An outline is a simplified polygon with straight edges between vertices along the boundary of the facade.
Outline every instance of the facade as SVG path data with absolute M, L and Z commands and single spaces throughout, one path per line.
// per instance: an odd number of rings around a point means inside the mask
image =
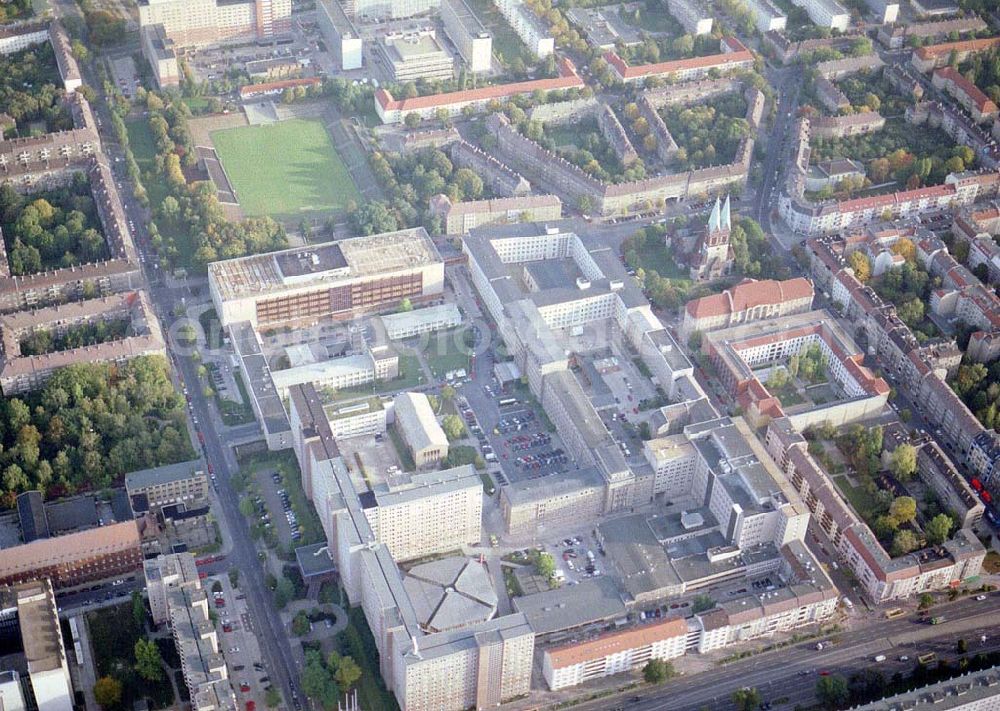
M 379 36 L 376 42 L 377 49 L 384 63 L 389 69 L 394 80 L 398 82 L 414 81 L 418 79 L 451 79 L 454 74 L 454 60 L 444 49 L 436 38 L 434 30 L 421 30 L 407 33 L 393 33 Z
M 682 26 L 687 34 L 696 36 L 711 34 L 713 25 L 713 15 L 696 0 L 667 0 L 667 10 Z
M 526 95 L 538 91 L 544 92 L 568 89 L 582 89 L 584 84 L 572 62 L 562 56 L 557 62 L 559 77 L 548 79 L 541 79 L 489 86 L 475 89 L 397 100 L 384 88 L 377 89 L 374 94 L 376 112 L 383 124 L 402 123 L 408 114 L 415 113 L 423 119 L 434 118 L 440 109 L 445 109 L 451 117 L 459 115 L 465 107 L 470 106 L 477 111 L 485 109 L 493 102 L 504 102 L 515 96 Z
M 143 54 L 150 66 L 158 89 L 180 85 L 181 74 L 173 41 L 168 37 L 162 24 L 156 24 L 140 28 L 140 38 Z
M 686 341 L 696 332 L 707 332 L 750 322 L 805 312 L 811 310 L 814 293 L 813 284 L 808 280 L 800 277 L 782 281 L 768 280 L 757 281 L 747 280 L 718 294 L 691 300 L 685 306 L 683 319 L 678 334 L 682 341 Z
M 337 390 L 356 387 L 379 381 L 391 380 L 399 376 L 399 361 L 398 354 L 388 346 L 375 346 L 362 353 L 326 360 L 316 360 L 311 350 L 304 350 L 302 362 L 283 370 L 270 370 L 269 375 L 274 391 L 283 399 L 292 386 L 308 382 L 320 387 L 327 387 Z
M 462 322 L 462 316 L 457 304 L 448 303 L 407 312 L 384 315 L 378 318 L 389 340 L 401 340 L 436 331 L 445 330 L 459 326 Z
M 268 39 L 291 31 L 291 0 L 241 0 L 226 2 L 218 0 L 141 0 L 138 4 L 140 28 L 161 24 L 165 34 L 177 47 L 197 47 L 226 42 L 250 41 Z
M 366 400 L 337 407 L 331 406 L 325 409 L 333 436 L 338 438 L 382 434 L 386 432 L 387 423 L 386 410 L 380 398 L 373 397 Z
M 0 551 L 0 584 L 14 585 L 45 577 L 50 579 L 54 588 L 64 590 L 89 585 L 109 579 L 132 576 L 141 567 L 142 557 L 139 532 L 135 521 L 126 521 L 52 538 L 40 539 Z
M 477 73 L 490 71 L 492 64 L 492 37 L 464 0 L 441 0 L 441 17 L 447 34 L 465 61 L 470 71 Z
M 194 711 L 236 711 L 237 704 L 215 625 L 210 616 L 211 605 L 208 591 L 202 587 L 192 556 L 189 552 L 159 556 L 144 563 L 147 586 L 150 590 L 151 610 L 156 599 L 154 621 L 165 612 L 180 659 L 182 674 L 189 693 Z
M 5 395 L 25 393 L 41 387 L 56 370 L 72 364 L 84 362 L 106 362 L 120 364 L 137 357 L 153 355 L 165 355 L 165 345 L 159 323 L 144 292 L 126 292 L 97 299 L 76 302 L 0 316 L 0 341 L 3 353 L 0 357 L 0 385 Z M 128 325 L 125 337 L 94 345 L 35 355 L 21 355 L 22 340 L 34 333 L 43 332 L 57 335 L 75 327 L 102 322 L 119 324 L 127 321 Z
M 189 509 L 205 504 L 208 500 L 209 492 L 208 480 L 200 461 L 185 462 L 148 469 L 130 473 L 125 478 L 125 488 L 129 497 L 144 496 L 149 507 L 154 509 L 173 504 L 183 503 Z
M 441 218 L 445 233 L 463 235 L 476 228 L 487 224 L 553 220 L 561 219 L 562 214 L 562 202 L 556 195 L 529 196 L 486 200 L 466 201 L 454 203 L 445 195 L 441 194 L 431 198 L 430 210 Z
M 624 631 L 604 634 L 586 642 L 547 649 L 543 652 L 542 665 L 543 674 L 550 689 L 555 690 L 572 686 L 599 678 L 642 668 L 649 661 L 655 659 L 669 660 L 685 654 L 688 634 L 688 624 L 681 618 L 668 618 L 664 620 Z
M 542 59 L 552 54 L 555 48 L 554 39 L 545 22 L 535 15 L 533 11 L 520 0 L 494 0 L 494 4 L 516 33 L 528 48 L 537 58 Z
M 980 32 L 988 28 L 986 24 L 978 15 L 971 15 L 966 17 L 927 22 L 916 22 L 879 27 L 878 40 L 889 49 L 899 49 L 903 47 L 908 36 L 914 36 L 921 39 L 928 38 L 938 40 L 945 38 L 954 32 L 960 35 L 975 32 Z
M 318 23 L 327 45 L 339 62 L 342 70 L 347 71 L 361 68 L 363 64 L 363 40 L 353 22 L 345 13 L 344 8 L 340 0 L 317 0 L 317 17 Z
M 46 23 L 25 23 L 13 25 L 6 25 L 0 29 L 0 55 L 7 55 L 22 51 L 34 45 L 44 43 L 48 38 L 48 28 Z
M 439 298 L 443 290 L 444 265 L 436 248 L 423 227 L 270 253 L 212 263 L 209 268 L 209 287 L 223 327 L 246 320 L 258 329 L 296 322 L 308 322 L 326 318 L 344 319 L 361 314 L 396 308 L 405 297 L 418 304 Z
M 400 393 L 394 400 L 395 419 L 397 427 L 406 444 L 417 467 L 435 466 L 448 456 L 448 441 L 435 416 L 426 395 L 419 393 Z
M 363 495 L 361 499 L 362 507 L 376 538 L 386 545 L 394 560 L 401 562 L 458 549 L 465 545 L 478 542 L 481 538 L 482 500 L 482 482 L 471 464 L 460 467 L 414 475 L 409 484 L 399 487 L 377 487 L 371 497 Z
M 345 13 L 356 20 L 368 21 L 391 20 L 406 18 L 427 13 L 439 7 L 441 0 L 344 0 L 343 4 Z
M 760 33 L 775 32 L 780 32 L 784 31 L 787 25 L 787 15 L 775 4 L 770 0 L 747 0 L 747 5 L 754 17 L 754 22 L 757 29 Z
M 813 23 L 820 27 L 846 32 L 850 22 L 850 13 L 836 0 L 798 0 L 793 3 L 806 11 Z

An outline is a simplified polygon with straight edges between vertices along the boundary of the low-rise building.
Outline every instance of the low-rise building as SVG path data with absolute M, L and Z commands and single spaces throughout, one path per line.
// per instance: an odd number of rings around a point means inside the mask
M 458 202 L 454 204 L 444 193 L 431 197 L 430 206 L 431 212 L 441 218 L 445 233 L 463 235 L 476 228 L 486 224 L 543 221 L 560 219 L 562 215 L 562 201 L 556 195 L 542 195 Z
M 384 64 L 388 67 L 394 80 L 398 82 L 414 81 L 418 79 L 448 79 L 454 76 L 454 61 L 437 39 L 434 29 L 409 32 L 385 34 L 377 38 L 376 46 Z
M 183 504 L 190 509 L 205 504 L 209 495 L 208 479 L 202 467 L 202 462 L 198 460 L 168 465 L 133 472 L 125 476 L 125 489 L 130 498 L 140 496 L 144 497 L 147 508 L 157 509 L 172 504 Z
M 996 120 L 999 112 L 997 105 L 991 100 L 974 84 L 952 67 L 944 67 L 933 72 L 932 83 L 936 88 L 942 89 L 952 96 L 972 117 L 978 123 L 985 123 Z
M 445 330 L 459 326 L 462 322 L 462 315 L 457 305 L 452 302 L 395 314 L 380 315 L 379 320 L 385 332 L 385 337 L 391 340 L 401 340 L 440 330 Z
M 958 3 L 954 0 L 910 0 L 913 9 L 916 15 L 920 18 L 939 18 L 952 16 L 958 14 L 960 10 Z
M 398 394 L 394 401 L 395 420 L 398 429 L 417 467 L 436 466 L 448 455 L 448 440 L 434 414 L 427 397 L 422 393 L 407 393 Z
M 768 280 L 757 281 L 747 280 L 718 294 L 691 300 L 685 306 L 683 319 L 678 334 L 682 341 L 686 341 L 696 332 L 703 333 L 744 323 L 810 311 L 814 294 L 813 284 L 808 280 L 800 277 L 782 281 Z
M 754 60 L 752 53 L 735 37 L 723 37 L 720 41 L 720 54 L 641 65 L 631 66 L 614 51 L 605 52 L 604 57 L 619 80 L 627 83 L 641 82 L 650 77 L 672 78 L 676 82 L 689 81 L 707 76 L 712 71 L 726 72 L 752 68 Z
M 911 63 L 919 72 L 926 72 L 946 66 L 950 61 L 963 62 L 971 56 L 992 49 L 1000 44 L 1000 37 L 989 37 L 987 38 L 955 41 L 920 47 L 914 50 L 911 59 Z
M 846 32 L 850 23 L 850 13 L 836 0 L 793 0 L 795 5 L 805 10 L 813 23 L 820 27 Z

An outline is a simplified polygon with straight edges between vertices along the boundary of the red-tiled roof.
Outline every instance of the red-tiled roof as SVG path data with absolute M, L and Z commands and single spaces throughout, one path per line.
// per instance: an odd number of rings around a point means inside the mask
M 686 306 L 687 312 L 694 318 L 704 318 L 742 311 L 752 307 L 767 304 L 776 304 L 812 296 L 814 292 L 812 284 L 809 280 L 800 277 L 782 281 L 770 280 L 755 281 L 747 280 L 721 293 L 692 300 Z
M 557 647 L 547 651 L 553 668 L 562 668 L 593 660 L 601 659 L 609 655 L 644 646 L 663 640 L 687 634 L 687 625 L 683 618 L 668 618 L 662 621 L 637 627 L 626 631 L 610 633 L 589 641 Z
M 993 112 L 997 111 L 997 105 L 993 102 L 973 83 L 952 67 L 946 67 L 935 71 L 935 75 L 938 75 L 951 82 L 956 88 L 967 96 L 976 106 L 982 112 Z
M 979 52 L 1000 45 L 1000 37 L 985 38 L 951 42 L 921 47 L 915 50 L 915 55 L 922 59 L 929 59 L 949 54 L 953 51 L 958 53 L 969 52 Z
M 397 100 L 384 88 L 378 88 L 373 96 L 383 110 L 390 111 L 396 110 L 406 112 L 430 108 L 442 107 L 458 103 L 507 98 L 540 90 L 549 91 L 572 88 L 581 88 L 585 85 L 577 73 L 574 65 L 568 58 L 560 58 L 558 63 L 559 77 L 548 79 L 542 79 L 489 86 L 480 88 Z
M 953 194 L 955 190 L 953 185 L 948 184 L 923 188 L 918 188 L 913 190 L 842 201 L 838 203 L 838 207 L 841 212 L 851 212 L 874 208 L 884 207 L 895 204 L 926 198 L 937 198 Z
M 735 38 L 728 37 L 723 40 L 729 46 L 731 51 L 713 55 L 641 65 L 631 66 L 614 51 L 610 50 L 604 54 L 604 58 L 614 69 L 622 79 L 633 79 L 649 76 L 670 74 L 692 69 L 703 69 L 720 68 L 753 60 L 753 54 Z

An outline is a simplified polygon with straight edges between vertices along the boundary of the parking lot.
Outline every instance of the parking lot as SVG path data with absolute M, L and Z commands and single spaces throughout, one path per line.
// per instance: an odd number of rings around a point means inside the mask
M 265 528 L 273 530 L 279 542 L 283 545 L 300 542 L 302 535 L 298 520 L 292 508 L 289 495 L 282 486 L 281 475 L 273 469 L 265 468 L 257 472 L 257 482 L 261 493 L 252 495 L 251 499 L 256 509 L 255 516 Z
M 228 576 L 204 579 L 203 584 L 210 592 L 213 607 L 218 619 L 219 645 L 232 675 L 233 686 L 242 707 L 252 700 L 258 707 L 263 703 L 266 687 L 270 685 L 270 680 L 261 659 L 261 653 L 244 596 L 238 589 L 231 586 Z
M 501 466 L 501 471 L 498 475 L 500 485 L 507 485 L 512 482 L 532 479 L 567 470 L 571 465 L 569 454 L 565 450 L 557 434 L 548 430 L 544 420 L 523 397 L 500 389 L 495 381 L 489 385 L 479 386 L 472 384 L 469 388 L 480 388 L 483 396 L 475 399 L 486 405 L 474 409 L 467 397 L 459 400 L 460 411 L 470 432 L 478 441 L 480 449 L 487 463 Z

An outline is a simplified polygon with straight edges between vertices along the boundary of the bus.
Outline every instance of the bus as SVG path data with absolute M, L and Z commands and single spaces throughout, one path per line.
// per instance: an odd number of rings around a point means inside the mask
M 926 666 L 932 663 L 936 660 L 936 653 L 930 652 L 919 656 L 917 659 L 920 664 Z
M 905 615 L 907 613 L 902 609 L 896 608 L 885 612 L 885 617 L 888 619 L 894 619 Z
M 498 401 L 499 407 L 508 407 L 513 406 L 518 404 L 518 399 L 509 397 L 507 398 L 502 398 Z

